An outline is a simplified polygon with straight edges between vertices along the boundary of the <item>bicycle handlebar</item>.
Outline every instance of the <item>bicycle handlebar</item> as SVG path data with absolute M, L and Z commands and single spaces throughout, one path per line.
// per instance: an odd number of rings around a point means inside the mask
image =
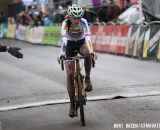
M 62 60 L 74 60 L 83 59 L 88 57 L 92 54 L 88 54 L 90 55 L 80 56 L 68 57 L 62 58 Z
M 61 64 L 61 67 L 63 71 L 64 69 L 64 65 L 63 61 L 66 60 L 75 60 L 73 61 L 86 58 L 91 57 L 92 63 L 92 67 L 95 67 L 95 63 L 94 56 L 93 54 L 88 54 L 90 55 L 81 56 L 67 57 L 60 59 L 59 57 L 58 60 L 59 64 Z

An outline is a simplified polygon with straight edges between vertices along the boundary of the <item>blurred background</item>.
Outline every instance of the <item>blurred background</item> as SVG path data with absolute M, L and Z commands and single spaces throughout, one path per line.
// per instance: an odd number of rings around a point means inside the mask
M 133 5 L 138 4 L 138 0 L 4 0 L 0 0 L 0 22 L 7 22 L 15 24 L 29 25 L 34 26 L 42 26 L 40 25 L 48 26 L 52 25 L 56 23 L 61 23 L 67 16 L 67 8 L 74 3 L 79 5 L 83 7 L 84 11 L 84 18 L 86 18 L 87 19 L 89 23 L 101 22 L 105 22 L 106 23 L 110 21 L 115 21 L 115 19 L 111 18 L 108 9 L 111 2 L 115 2 L 114 3 L 119 9 L 118 15 L 115 14 L 116 12 L 113 14 L 112 12 L 112 15 L 116 15 L 116 21 L 118 18 L 118 16 L 128 8 Z

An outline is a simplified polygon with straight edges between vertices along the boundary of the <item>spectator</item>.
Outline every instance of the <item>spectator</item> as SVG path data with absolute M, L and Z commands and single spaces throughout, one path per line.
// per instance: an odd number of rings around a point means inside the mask
M 62 23 L 62 22 L 65 18 L 65 13 L 66 13 L 62 6 L 59 6 L 58 9 L 57 13 L 55 17 L 55 22 L 58 23 Z
M 34 17 L 34 26 L 43 26 L 44 25 L 43 22 L 43 12 L 40 11 L 40 12 L 35 13 L 33 19 Z
M 97 15 L 98 17 L 98 22 L 108 22 L 108 18 L 107 9 L 107 3 L 108 2 L 104 1 L 103 0 L 102 5 L 99 10 Z
M 52 26 L 53 25 L 53 21 L 51 17 L 47 12 L 45 15 L 44 13 L 43 22 L 44 26 Z
M 110 0 L 110 4 L 108 5 L 107 12 L 109 20 L 110 21 L 115 21 L 117 19 L 121 12 L 120 7 L 115 4 L 114 0 Z
M 43 19 L 42 17 L 43 23 L 43 25 L 46 26 L 52 26 L 53 24 L 53 19 L 51 13 L 51 9 L 47 7 L 45 10 L 45 12 L 43 14 Z
M 37 22 L 37 26 L 44 26 L 43 17 L 44 14 L 41 10 L 37 15 L 36 19 L 34 20 Z
M 84 6 L 83 9 L 84 9 L 84 13 L 83 18 L 87 19 L 88 23 L 93 23 L 97 20 L 94 19 L 96 19 L 96 15 L 95 11 L 94 11 L 86 6 Z
M 29 19 L 25 11 L 21 11 L 19 15 L 20 24 L 24 25 L 28 25 L 29 21 Z
M 0 23 L 4 23 L 7 22 L 7 18 L 6 14 L 2 11 L 0 13 Z
M 34 26 L 34 19 L 31 13 L 28 17 L 29 20 L 28 25 L 30 26 Z
M 14 17 L 8 17 L 8 24 L 15 24 L 15 20 Z
M 15 20 L 17 25 L 21 24 L 21 17 L 20 13 L 16 15 L 16 20 Z
M 16 20 L 16 24 L 20 24 L 26 26 L 49 26 L 53 25 L 53 17 L 52 19 L 51 14 L 49 10 L 47 9 L 46 8 L 45 12 L 40 11 L 38 12 L 35 6 L 29 6 L 27 10 L 26 11 L 22 11 L 18 14 L 17 15 Z M 10 18 L 9 21 L 10 22 L 11 22 Z

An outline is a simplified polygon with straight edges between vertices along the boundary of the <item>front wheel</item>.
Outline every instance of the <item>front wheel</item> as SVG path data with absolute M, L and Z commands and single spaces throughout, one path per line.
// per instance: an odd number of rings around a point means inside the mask
M 80 74 L 78 77 L 78 89 L 79 87 L 78 92 L 78 96 L 80 108 L 80 117 L 82 124 L 82 126 L 85 126 L 85 122 L 84 109 L 84 105 L 83 107 L 84 103 L 84 98 L 82 94 L 82 78 Z

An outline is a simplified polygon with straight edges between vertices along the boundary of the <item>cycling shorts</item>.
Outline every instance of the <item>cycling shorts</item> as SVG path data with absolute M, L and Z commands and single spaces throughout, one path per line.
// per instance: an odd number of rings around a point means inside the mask
M 85 44 L 85 39 L 82 39 L 77 41 L 72 41 L 68 40 L 67 42 L 66 51 L 66 57 L 71 57 L 75 56 L 75 50 L 77 50 L 80 55 L 80 49 L 83 44 Z

